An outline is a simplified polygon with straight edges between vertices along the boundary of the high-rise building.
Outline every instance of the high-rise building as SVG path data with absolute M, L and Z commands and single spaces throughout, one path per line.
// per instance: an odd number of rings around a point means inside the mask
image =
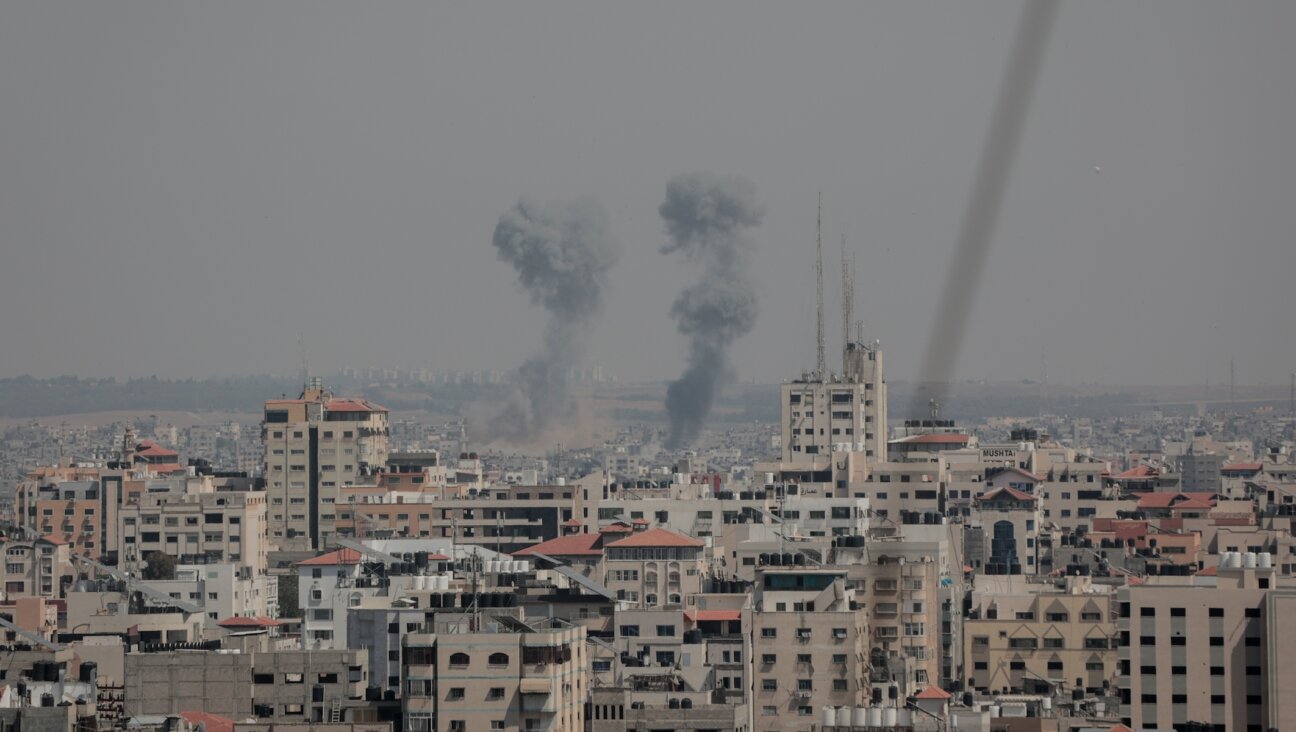
M 341 488 L 358 482 L 360 476 L 383 467 L 388 455 L 389 421 L 388 410 L 362 399 L 337 397 L 324 389 L 318 379 L 312 379 L 298 399 L 269 400 L 265 404 L 262 434 L 265 456 L 264 473 L 269 500 L 268 525 L 271 543 L 282 549 L 321 549 L 336 529 L 337 517 L 335 506 Z
M 786 462 L 800 461 L 834 452 L 834 446 L 845 445 L 841 449 L 863 452 L 870 461 L 886 459 L 887 429 L 887 395 L 883 372 L 882 350 L 878 345 L 852 341 L 846 345 L 844 352 L 845 373 L 808 373 L 781 386 L 782 460 Z

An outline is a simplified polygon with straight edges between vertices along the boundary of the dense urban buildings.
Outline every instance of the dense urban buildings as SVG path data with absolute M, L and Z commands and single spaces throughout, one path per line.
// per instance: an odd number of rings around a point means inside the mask
M 1282 729 L 1295 724 L 1281 692 L 1295 679 L 1278 624 L 1290 608 L 1296 559 L 1296 418 L 1272 413 L 1071 421 L 1046 416 L 962 424 L 937 416 L 888 424 L 880 347 L 852 342 L 842 375 L 808 376 L 780 387 L 779 425 L 734 426 L 687 451 L 665 451 L 659 428 L 628 426 L 602 444 L 537 457 L 474 451 L 462 424 L 415 425 L 360 397 L 339 395 L 312 378 L 297 399 L 267 399 L 260 423 L 260 463 L 218 465 L 198 452 L 214 442 L 182 439 L 186 431 L 138 422 L 84 434 L 80 460 L 27 450 L 8 505 L 1 615 L 9 648 L 1 706 L 17 723 L 59 729 L 159 726 L 190 720 L 252 731 L 304 725 L 342 732 L 398 730 L 725 730 L 740 731 Z M 223 446 L 246 430 L 221 426 Z

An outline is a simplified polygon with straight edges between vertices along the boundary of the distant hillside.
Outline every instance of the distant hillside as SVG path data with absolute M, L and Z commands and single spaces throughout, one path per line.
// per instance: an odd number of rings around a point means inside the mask
M 39 379 L 28 377 L 0 379 L 0 417 L 18 418 L 112 411 L 226 411 L 259 412 L 265 399 L 285 394 L 296 395 L 301 390 L 298 379 L 266 376 L 247 376 L 204 380 L 133 379 L 121 382 L 111 379 L 85 379 L 70 377 Z

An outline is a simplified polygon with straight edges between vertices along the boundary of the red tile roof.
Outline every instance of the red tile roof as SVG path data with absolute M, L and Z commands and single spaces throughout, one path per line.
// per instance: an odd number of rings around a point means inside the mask
M 1216 501 L 1214 494 L 1208 493 L 1150 492 L 1139 497 L 1138 509 L 1159 509 L 1163 508 L 1180 509 L 1208 509 L 1214 506 Z
M 512 556 L 530 556 L 536 554 L 542 554 L 555 557 L 568 556 L 602 556 L 602 534 L 581 533 L 560 537 L 514 552 Z
M 1010 473 L 1014 473 L 1035 482 L 1039 482 L 1044 479 L 1039 476 L 1026 471 L 1018 467 L 1014 466 L 993 473 L 988 479 L 992 481 L 1002 475 Z
M 636 526 L 644 526 L 649 525 L 649 521 L 643 518 L 637 518 L 632 520 L 632 524 Z
M 446 561 L 451 559 L 451 557 L 439 553 L 434 554 L 429 554 L 427 559 L 431 561 Z
M 1217 576 L 1218 566 L 1211 566 L 1202 569 L 1196 572 L 1194 576 Z
M 136 449 L 136 454 L 148 457 L 177 456 L 177 452 L 161 446 L 154 442 L 149 440 L 145 440 L 137 444 Z
M 1111 476 L 1114 479 L 1141 479 L 1157 477 L 1159 473 L 1156 469 L 1146 465 L 1139 465 Z
M 1109 728 L 1107 732 L 1135 732 L 1131 728 L 1123 724 L 1118 724 L 1114 726 Z
M 606 545 L 610 548 L 658 547 L 699 547 L 704 546 L 705 542 L 695 538 L 687 536 L 659 527 L 639 532 Z
M 600 528 L 599 531 L 606 534 L 613 533 L 631 533 L 632 531 L 631 527 L 621 522 L 617 522 Z
M 563 526 L 574 527 L 582 526 L 583 524 L 580 519 L 573 517 L 563 523 Z
M 339 550 L 321 555 L 313 558 L 298 562 L 298 566 L 326 566 L 349 565 L 359 564 L 361 560 L 361 556 L 359 552 L 348 548 L 344 548 Z
M 217 622 L 217 625 L 224 628 L 238 628 L 243 629 L 276 627 L 281 624 L 278 620 L 264 616 L 249 617 L 243 616 L 233 616 Z
M 41 536 L 39 540 L 44 542 L 56 545 L 65 545 L 69 542 L 59 538 L 52 534 Z
M 929 686 L 920 691 L 915 697 L 916 699 L 927 700 L 944 700 L 949 699 L 953 696 L 939 687 L 933 686 Z
M 234 727 L 234 721 L 229 718 L 203 711 L 182 711 L 177 714 L 187 722 L 193 725 L 202 724 L 203 732 L 232 732 Z
M 1255 462 L 1249 463 L 1229 463 L 1225 464 L 1221 467 L 1222 472 L 1259 472 L 1263 467 L 1263 463 Z
M 1002 493 L 1006 492 L 1014 499 L 1022 501 L 1037 501 L 1036 497 L 1030 494 L 1015 489 L 1008 486 L 1004 486 L 980 495 L 977 500 L 983 501 L 992 500 L 998 497 Z

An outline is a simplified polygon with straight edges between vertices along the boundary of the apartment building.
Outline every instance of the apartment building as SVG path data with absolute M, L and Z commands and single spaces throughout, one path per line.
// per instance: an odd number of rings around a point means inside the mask
M 313 379 L 297 399 L 266 401 L 262 424 L 262 440 L 265 458 L 264 473 L 269 500 L 269 532 L 272 543 L 283 549 L 303 550 L 323 547 L 327 538 L 338 530 L 337 504 L 341 487 L 362 482 L 361 476 L 385 466 L 388 456 L 389 419 L 387 410 L 362 399 L 337 397 L 324 389 L 318 379 Z
M 1094 585 L 1089 577 L 1066 577 L 1056 582 L 1034 582 L 1025 577 L 978 576 L 969 614 L 964 620 L 965 687 L 986 693 L 1031 694 L 1069 693 L 1074 688 L 1084 689 L 1087 694 L 1103 694 L 1117 675 L 1115 595 L 1113 586 Z
M 563 526 L 581 513 L 582 492 L 577 485 L 560 484 L 551 486 L 498 486 L 457 489 L 450 493 L 429 487 L 418 492 L 392 492 L 380 487 L 359 486 L 343 489 L 336 511 L 335 531 L 338 536 L 364 538 L 443 538 L 464 545 L 472 545 L 507 553 L 515 552 L 559 536 Z
M 817 730 L 819 710 L 825 706 L 854 706 L 863 703 L 868 696 L 867 658 L 870 645 L 866 612 L 856 602 L 855 591 L 849 586 L 846 568 L 771 567 L 759 572 L 751 617 L 753 638 L 753 673 L 750 703 L 754 713 L 753 730 Z
M 16 540 L 0 541 L 0 547 L 4 553 L 3 578 L 3 600 L 10 601 L 25 597 L 60 598 L 75 576 L 75 571 L 71 563 L 69 544 L 58 539 L 47 537 L 28 541 Z
M 117 528 L 119 565 L 129 570 L 138 570 L 154 551 L 174 557 L 181 564 L 231 564 L 247 576 L 265 575 L 267 568 L 267 494 L 263 492 L 208 492 L 195 494 L 143 493 L 135 502 L 122 505 L 117 509 Z
M 883 371 L 883 351 L 876 343 L 868 344 L 853 341 L 848 343 L 844 352 L 844 372 L 840 374 L 804 374 L 801 378 L 782 384 L 780 392 L 780 421 L 782 432 L 782 461 L 801 462 L 808 456 L 825 455 L 835 451 L 834 445 L 850 445 L 850 451 L 861 452 L 868 458 L 885 460 L 887 439 L 887 394 Z
M 403 729 L 413 732 L 466 732 L 475 730 L 585 732 L 585 704 L 588 692 L 585 631 L 582 627 L 559 627 L 545 621 L 523 622 L 488 616 L 473 624 L 462 619 L 438 620 L 424 631 L 403 635 Z
M 1149 578 L 1145 583 L 1123 587 L 1118 592 L 1119 675 L 1117 680 L 1124 723 L 1135 729 L 1182 727 L 1192 722 L 1214 725 L 1217 729 L 1255 731 L 1290 728 L 1295 710 L 1283 703 L 1279 683 L 1292 681 L 1290 660 L 1296 652 L 1296 637 L 1279 630 L 1284 617 L 1272 613 L 1292 607 L 1296 588 L 1281 584 L 1269 554 L 1238 554 L 1230 552 L 1222 555 L 1215 576 Z
M 174 599 L 187 601 L 200 606 L 209 620 L 225 620 L 235 617 L 278 617 L 278 577 L 265 574 L 255 574 L 249 568 L 227 563 L 192 565 L 181 564 L 176 566 L 174 579 L 142 581 L 140 583 Z
M 367 682 L 367 649 L 316 651 L 279 650 L 235 654 L 219 650 L 193 651 L 130 652 L 125 655 L 125 715 L 173 715 L 192 708 L 236 719 L 256 718 L 304 725 L 332 720 L 335 707 L 342 722 L 355 715 L 348 710 L 361 707 Z
M 626 602 L 648 607 L 683 605 L 685 597 L 701 592 L 703 581 L 708 577 L 708 563 L 703 552 L 704 541 L 661 528 L 653 528 L 632 533 L 618 540 L 605 543 L 605 586 Z
M 32 480 L 19 482 L 15 496 L 15 504 L 18 524 L 34 534 L 66 543 L 72 552 L 97 559 L 103 551 L 100 520 L 105 510 L 103 489 L 97 476 L 90 479 L 72 480 Z

